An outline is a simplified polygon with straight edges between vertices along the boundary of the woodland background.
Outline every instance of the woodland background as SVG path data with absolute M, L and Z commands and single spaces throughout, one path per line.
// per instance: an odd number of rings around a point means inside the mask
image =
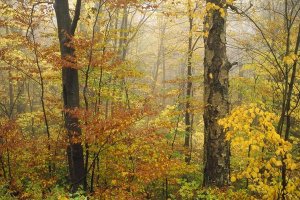
M 0 0 L 0 99 L 0 199 L 115 199 L 300 199 L 299 161 L 300 123 L 300 79 L 299 56 L 300 30 L 300 0 L 294 0 L 150 0 L 55 0 Z M 207 91 L 214 88 L 210 80 L 225 83 L 219 107 L 228 106 L 220 113 L 207 109 Z M 218 43 L 222 47 L 219 53 L 230 64 L 224 77 L 219 68 L 210 71 L 209 59 L 212 59 L 209 44 L 214 45 Z M 210 140 L 209 128 L 221 133 L 217 145 Z M 217 153 L 216 164 L 208 167 L 210 147 Z M 212 26 L 218 20 L 215 34 L 219 34 L 221 41 L 211 40 Z M 214 115 L 214 125 L 208 125 L 204 119 Z M 211 173 L 215 170 L 217 176 Z

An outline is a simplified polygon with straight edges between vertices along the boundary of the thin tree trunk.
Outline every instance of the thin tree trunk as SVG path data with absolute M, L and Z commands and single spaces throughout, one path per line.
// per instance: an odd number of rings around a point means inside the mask
M 9 148 L 6 148 L 7 158 L 8 173 L 9 180 L 10 184 L 13 178 L 12 175 L 11 165 L 10 158 L 10 153 Z M 6 139 L 6 144 L 8 142 Z
M 3 172 L 3 176 L 6 181 L 7 177 L 5 167 L 5 162 L 4 164 L 2 153 L 0 155 L 0 159 L 1 167 Z
M 162 55 L 162 79 L 163 99 L 162 98 L 163 103 L 163 107 L 167 106 L 166 105 L 166 67 L 165 48 L 163 44 Z
M 157 56 L 156 65 L 154 67 L 153 82 L 152 89 L 152 93 L 156 92 L 155 91 L 158 80 L 159 73 L 159 67 L 163 61 L 162 59 L 165 59 L 163 58 L 164 50 L 164 41 L 166 25 L 167 24 L 163 23 L 162 26 L 159 31 L 160 31 L 159 35 L 160 41 L 159 39 L 158 52 Z
M 94 182 L 95 170 L 95 166 L 96 162 L 93 162 L 92 165 L 92 170 L 90 184 L 90 191 L 91 193 L 94 192 Z M 97 154 L 94 154 L 94 159 L 96 159 L 95 155 Z
M 14 97 L 13 88 L 12 79 L 11 70 L 10 68 L 8 74 L 9 72 L 9 111 L 10 119 L 13 119 L 14 117 L 14 110 L 13 112 L 14 108 L 13 110 L 14 106 Z
M 128 43 L 127 45 L 128 35 L 128 31 L 129 27 L 128 26 L 128 7 L 126 3 L 123 9 L 123 15 L 122 20 L 120 37 L 119 46 L 119 56 L 122 62 L 124 62 L 126 58 L 128 49 Z M 129 110 L 130 108 L 129 92 L 125 76 L 122 81 L 123 87 L 125 92 L 125 96 L 127 107 Z
M 28 81 L 27 88 L 27 92 L 29 107 L 31 115 L 33 114 L 33 101 L 31 97 L 30 90 L 30 81 Z M 31 131 L 33 136 L 35 132 L 34 125 L 34 118 L 35 117 L 31 116 Z
M 294 63 L 292 69 L 291 79 L 288 86 L 288 90 L 286 102 L 286 109 L 285 113 L 286 117 L 286 128 L 284 138 L 286 141 L 289 140 L 291 124 L 291 108 L 292 94 L 294 87 L 295 81 L 296 81 L 297 61 L 294 61 Z M 285 162 L 283 162 L 283 165 L 281 170 L 282 172 L 282 199 L 286 199 L 286 187 L 288 183 L 286 176 L 286 171 L 287 171 Z M 297 54 L 299 48 L 300 42 L 300 24 L 299 26 L 298 35 L 295 49 L 294 53 Z M 282 160 L 284 160 L 286 159 L 286 155 L 285 155 Z
M 186 95 L 185 116 L 185 127 L 186 125 L 185 132 L 185 140 L 184 145 L 187 151 L 185 157 L 185 162 L 189 164 L 191 159 L 190 150 L 191 144 L 191 137 L 192 129 L 191 118 L 192 120 L 191 113 L 191 100 L 190 102 L 192 95 L 192 58 L 193 54 L 192 45 L 193 39 L 192 35 L 193 21 L 191 5 L 191 1 L 190 0 L 188 1 L 189 25 L 189 33 L 188 42 L 187 71 L 187 80 Z
M 41 97 L 40 97 L 43 114 L 44 121 L 47 135 L 47 139 L 48 139 L 47 143 L 47 147 L 49 155 L 51 154 L 50 136 L 49 123 L 47 117 L 46 111 L 44 98 L 45 92 L 45 88 L 44 81 L 42 73 L 42 70 L 40 65 L 39 58 L 38 54 L 37 45 L 34 33 L 34 30 L 31 26 L 32 41 L 33 40 L 34 47 L 35 61 L 38 69 L 40 81 L 41 91 Z M 52 170 L 51 163 L 51 159 L 48 158 L 48 171 L 50 174 Z

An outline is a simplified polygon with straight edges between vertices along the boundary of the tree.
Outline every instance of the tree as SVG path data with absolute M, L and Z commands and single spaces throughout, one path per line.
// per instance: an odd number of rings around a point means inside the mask
M 230 168 L 229 151 L 229 145 L 225 138 L 226 131 L 218 124 L 218 120 L 224 117 L 228 114 L 229 110 L 228 90 L 229 86 L 229 71 L 232 65 L 229 62 L 226 53 L 226 30 L 225 26 L 226 22 L 226 9 L 223 4 L 223 0 L 206 0 L 206 10 L 207 12 L 205 20 L 205 32 L 209 35 L 204 40 L 205 46 L 204 69 L 204 102 L 205 106 L 204 111 L 204 177 L 203 185 L 207 186 L 213 185 L 216 186 L 226 186 L 229 182 L 229 172 Z
M 68 0 L 56 0 L 54 6 L 56 14 L 58 28 L 58 32 L 60 47 L 61 57 L 65 64 L 62 67 L 63 98 L 64 102 L 65 126 L 67 130 L 70 143 L 67 148 L 67 152 L 69 165 L 69 169 L 71 185 L 71 191 L 74 192 L 78 189 L 78 187 L 84 183 L 85 176 L 84 171 L 84 163 L 83 148 L 80 142 L 75 142 L 72 140 L 81 136 L 81 130 L 79 124 L 78 118 L 71 113 L 72 110 L 79 107 L 79 90 L 78 71 L 76 67 L 75 49 L 72 45 L 72 38 L 74 35 L 76 29 L 80 14 L 81 0 L 77 0 L 76 5 L 75 12 L 72 22 L 70 16 L 69 9 L 69 5 Z

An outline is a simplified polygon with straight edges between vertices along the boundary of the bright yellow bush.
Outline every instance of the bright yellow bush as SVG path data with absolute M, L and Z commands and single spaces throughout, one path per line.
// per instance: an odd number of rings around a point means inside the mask
M 237 107 L 232 111 L 230 116 L 220 120 L 218 123 L 228 130 L 226 139 L 230 141 L 233 156 L 238 158 L 239 169 L 234 169 L 231 179 L 232 183 L 240 179 L 248 179 L 249 184 L 248 188 L 255 193 L 261 195 L 263 199 L 276 199 L 282 193 L 281 176 L 281 168 L 284 162 L 285 163 L 288 171 L 288 184 L 286 190 L 288 198 L 294 199 L 297 195 L 299 186 L 299 182 L 294 174 L 296 174 L 299 166 L 292 157 L 292 143 L 284 140 L 276 131 L 276 124 L 278 123 L 279 117 L 272 113 L 267 111 L 261 106 L 254 104 L 250 104 L 250 105 Z

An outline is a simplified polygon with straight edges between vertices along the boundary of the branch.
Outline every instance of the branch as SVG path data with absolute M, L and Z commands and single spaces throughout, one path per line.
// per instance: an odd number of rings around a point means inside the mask
M 76 29 L 80 16 L 81 4 L 81 0 L 77 0 L 75 9 L 75 13 L 71 24 L 70 30 L 70 34 L 73 35 L 74 35 Z
M 201 34 L 200 36 L 197 37 L 191 49 L 191 51 L 194 51 L 197 44 L 200 38 L 202 38 Z
M 9 116 L 8 116 L 10 119 L 13 113 L 13 110 L 16 104 L 17 100 L 18 100 L 20 95 L 21 95 L 22 89 L 20 88 L 15 99 L 14 100 L 12 105 L 9 111 Z M 24 86 L 24 81 L 23 84 Z
M 236 62 L 230 63 L 228 60 L 227 63 L 226 62 L 225 66 L 228 70 L 229 71 L 233 66 L 238 65 L 238 62 Z
M 15 65 L 14 65 L 11 63 L 5 60 L 1 60 L 7 64 L 11 67 L 12 67 L 16 69 L 26 76 L 30 79 L 39 84 L 40 86 L 41 83 L 30 74 L 29 74 L 25 71 L 19 67 Z
M 47 4 L 52 5 L 53 3 L 54 2 L 42 1 L 40 2 L 34 3 L 32 6 L 31 11 L 29 23 L 28 27 L 26 31 L 26 38 L 28 38 L 29 29 L 31 28 L 33 22 L 33 18 L 34 10 L 35 6 L 37 6 L 41 4 Z
M 163 1 L 162 1 L 158 3 L 158 7 L 154 9 L 153 10 L 146 18 L 146 16 L 145 14 L 139 22 L 137 26 L 136 30 L 131 37 L 127 40 L 125 44 L 125 48 L 128 47 L 129 43 L 134 39 L 137 34 L 139 30 L 143 25 L 152 15 L 153 14 L 156 12 L 159 6 L 159 5 L 163 3 Z
M 236 12 L 236 13 L 244 16 L 248 18 L 254 25 L 259 31 L 264 40 L 268 47 L 271 53 L 274 58 L 277 65 L 281 71 L 284 76 L 285 74 L 279 62 L 271 45 L 267 39 L 264 32 L 260 26 L 255 22 L 255 20 L 250 17 L 246 12 L 247 11 L 254 5 L 252 4 L 250 4 L 249 9 L 248 7 L 245 11 L 241 10 L 235 6 L 233 5 L 228 5 L 231 9 L 232 10 Z
M 3 111 L 5 115 L 9 116 L 9 113 L 5 105 L 5 104 L 0 102 L 0 107 L 2 111 Z

